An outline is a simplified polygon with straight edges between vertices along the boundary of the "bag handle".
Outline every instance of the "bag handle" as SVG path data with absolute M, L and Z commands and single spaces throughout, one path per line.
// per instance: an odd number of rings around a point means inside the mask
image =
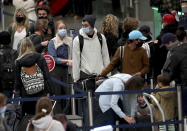
M 52 120 L 50 123 L 50 124 L 46 130 L 44 131 L 49 131 L 55 122 L 55 120 Z

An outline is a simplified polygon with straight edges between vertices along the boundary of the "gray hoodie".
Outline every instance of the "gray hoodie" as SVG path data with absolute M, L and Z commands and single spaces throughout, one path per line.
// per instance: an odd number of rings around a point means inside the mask
M 106 40 L 103 34 L 102 37 L 102 47 L 101 49 L 101 45 L 97 36 L 97 29 L 94 29 L 95 32 L 92 38 L 88 37 L 88 35 L 83 32 L 82 29 L 80 29 L 79 34 L 83 36 L 84 40 L 84 44 L 83 48 L 80 59 L 80 45 L 78 36 L 74 39 L 73 44 L 73 78 L 75 82 L 80 79 L 80 71 L 82 71 L 87 74 L 98 74 L 108 65 L 110 61 L 108 51 Z
M 53 119 L 52 119 L 51 115 L 47 115 L 47 116 L 41 118 L 37 120 L 33 120 L 32 123 L 34 127 L 34 131 L 45 131 L 49 126 Z M 65 131 L 65 130 L 61 123 L 60 122 L 55 120 L 54 124 L 52 126 L 49 131 Z M 26 130 L 27 131 L 28 131 L 29 123 L 28 126 Z

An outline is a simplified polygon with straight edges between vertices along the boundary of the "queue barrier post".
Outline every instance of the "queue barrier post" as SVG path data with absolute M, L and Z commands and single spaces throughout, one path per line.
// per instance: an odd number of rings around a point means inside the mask
M 177 95 L 178 109 L 178 119 L 179 121 L 183 119 L 182 116 L 182 91 L 181 93 L 182 88 L 181 85 L 177 85 Z M 179 124 L 179 131 L 183 131 L 183 129 L 182 124 Z

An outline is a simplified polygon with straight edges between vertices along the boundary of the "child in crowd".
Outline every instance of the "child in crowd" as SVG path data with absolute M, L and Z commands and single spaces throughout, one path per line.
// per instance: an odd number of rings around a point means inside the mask
M 150 117 L 151 113 L 150 115 L 150 110 L 144 99 L 142 94 L 138 94 L 137 99 L 137 115 L 136 113 L 137 117 L 137 123 L 149 123 L 151 122 Z M 138 126 L 137 131 L 149 131 L 151 130 L 151 126 L 147 127 L 139 127 Z M 152 104 L 150 104 L 153 112 L 154 114 L 154 108 Z
M 8 126 L 5 118 L 6 106 L 7 98 L 4 94 L 0 93 L 0 131 L 10 131 L 9 127 Z
M 164 112 L 165 118 L 166 121 L 171 120 L 173 120 L 175 116 L 175 107 L 177 103 L 176 98 L 176 92 L 174 91 L 164 91 L 166 92 L 162 92 L 152 93 L 153 96 L 155 96 L 162 108 Z M 165 74 L 162 74 L 157 76 L 157 84 L 155 88 L 158 89 L 165 89 L 170 88 L 170 80 L 169 76 Z M 152 102 L 155 108 L 155 112 L 154 117 L 156 122 L 162 121 L 162 116 L 157 106 L 156 107 L 156 103 L 152 100 Z M 169 131 L 175 131 L 175 127 L 174 124 L 169 124 L 168 127 Z M 163 129 L 165 125 L 160 125 L 159 128 L 160 131 L 163 130 Z
M 143 98 L 143 95 L 142 94 L 138 94 L 137 101 L 138 105 L 137 103 L 137 117 L 149 116 L 150 118 L 150 111 L 148 106 Z M 152 109 L 154 112 L 153 108 L 154 108 L 152 104 L 151 105 Z

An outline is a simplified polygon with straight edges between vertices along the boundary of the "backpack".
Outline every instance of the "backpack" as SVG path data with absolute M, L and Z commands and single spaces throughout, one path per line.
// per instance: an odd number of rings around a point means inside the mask
M 42 71 L 38 65 L 36 64 L 30 67 L 21 67 L 21 79 L 25 90 L 27 94 L 31 95 L 36 94 L 44 90 L 44 77 Z
M 84 40 L 83 36 L 79 34 L 78 36 L 79 40 L 80 48 L 80 55 L 82 52 L 84 44 Z M 102 43 L 103 43 L 102 39 L 102 35 L 101 34 L 97 32 L 97 35 L 102 49 Z
M 2 83 L 2 88 L 6 89 L 8 88 L 12 88 L 13 86 L 14 81 L 15 77 L 14 73 L 15 69 L 15 61 L 17 57 L 17 51 L 10 48 L 5 49 L 4 47 L 4 49 L 0 49 L 0 73 L 2 77 L 1 76 Z

